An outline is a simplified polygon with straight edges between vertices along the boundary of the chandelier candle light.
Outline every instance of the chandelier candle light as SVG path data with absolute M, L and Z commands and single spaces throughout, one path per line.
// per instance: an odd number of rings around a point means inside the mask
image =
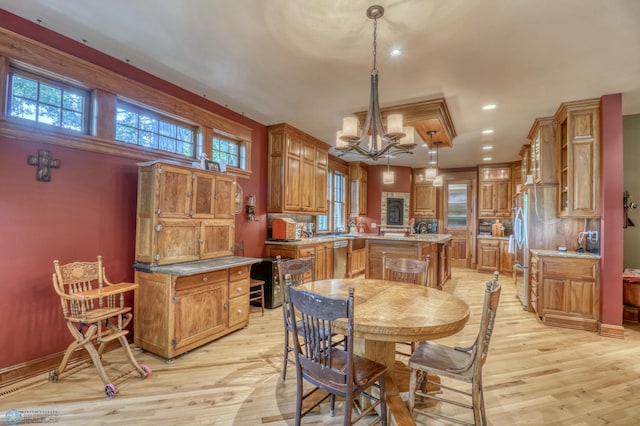
M 387 118 L 387 128 L 384 127 L 379 106 L 378 89 L 378 71 L 376 67 L 376 47 L 377 19 L 382 17 L 384 13 L 384 7 L 377 5 L 373 5 L 368 8 L 366 13 L 368 18 L 373 19 L 374 23 L 373 42 L 373 67 L 371 71 L 371 85 L 369 106 L 362 133 L 359 134 L 359 125 L 357 117 L 344 117 L 343 122 L 343 128 L 337 132 L 336 150 L 342 151 L 341 155 L 347 152 L 354 151 L 373 160 L 376 160 L 387 153 L 412 153 L 412 149 L 416 146 L 414 139 L 414 127 L 403 127 L 403 118 L 401 114 L 389 114 Z M 365 140 L 369 143 L 363 148 L 362 144 Z

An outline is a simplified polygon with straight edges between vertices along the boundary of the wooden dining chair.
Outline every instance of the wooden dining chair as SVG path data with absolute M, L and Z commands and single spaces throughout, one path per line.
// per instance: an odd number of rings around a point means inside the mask
M 486 283 L 484 302 L 479 331 L 474 344 L 469 347 L 451 347 L 436 343 L 428 342 L 421 343 L 409 359 L 410 375 L 409 408 L 412 413 L 420 413 L 430 417 L 449 420 L 460 424 L 475 425 L 487 425 L 484 406 L 482 380 L 482 367 L 486 361 L 488 351 L 501 291 L 501 287 L 498 281 L 499 272 L 495 272 L 493 280 Z M 460 418 L 443 414 L 441 406 L 434 410 L 432 405 L 426 405 L 419 408 L 414 404 L 416 396 L 454 405 L 472 410 L 474 422 L 472 423 Z M 428 373 L 465 382 L 471 385 L 470 390 L 458 387 L 447 386 L 429 381 Z M 437 395 L 421 391 L 423 382 L 438 385 L 443 392 L 453 392 L 448 394 Z M 470 399 L 470 403 L 459 399 L 453 399 L 448 396 L 456 393 L 464 395 Z
M 291 339 L 293 331 L 293 324 L 291 324 L 289 311 L 288 296 L 286 289 L 287 284 L 295 287 L 302 284 L 306 281 L 315 281 L 315 257 L 313 253 L 309 259 L 299 259 L 283 260 L 280 256 L 276 256 L 276 264 L 278 272 L 278 277 L 281 288 L 282 306 L 284 325 L 283 367 L 282 374 L 282 381 L 285 381 L 286 377 L 287 363 L 295 364 L 295 357 L 290 355 L 294 349 Z
M 300 426 L 302 418 L 328 398 L 330 399 L 330 417 L 335 415 L 335 396 L 344 398 L 344 425 L 351 425 L 365 418 L 372 424 L 386 425 L 387 417 L 385 382 L 386 366 L 365 358 L 353 354 L 354 328 L 354 290 L 350 286 L 348 297 L 344 299 L 335 299 L 298 288 L 287 282 L 290 320 L 293 326 L 294 350 L 296 361 L 297 381 L 295 425 Z M 334 321 L 345 318 L 347 322 L 346 345 L 341 349 L 335 346 L 331 338 L 334 334 Z M 329 394 L 316 398 L 303 410 L 303 401 L 310 399 L 318 390 L 323 390 Z M 372 403 L 365 408 L 361 406 L 356 398 L 365 397 Z M 309 382 L 313 387 L 305 392 L 304 381 Z M 377 396 L 369 390 L 373 387 L 378 388 Z M 359 408 L 353 418 L 354 405 Z
M 427 255 L 425 261 L 415 259 L 388 257 L 385 251 L 382 255 L 383 275 L 383 279 L 387 280 L 403 282 L 425 286 L 427 286 L 428 278 L 428 273 L 430 261 L 430 255 Z M 405 345 L 410 347 L 410 352 L 396 351 L 397 354 L 409 356 L 416 350 L 416 342 L 399 342 L 398 345 Z
M 105 387 L 104 390 L 107 397 L 112 398 L 118 393 L 114 383 L 107 374 L 102 362 L 102 357 L 106 344 L 114 340 L 118 341 L 123 349 L 129 362 L 142 377 L 149 376 L 151 369 L 146 365 L 139 365 L 132 352 L 126 337 L 129 331 L 125 329 L 132 319 L 131 307 L 125 305 L 124 294 L 136 290 L 139 285 L 132 283 L 123 283 L 113 284 L 107 280 L 101 256 L 97 256 L 97 262 L 77 262 L 61 265 L 58 260 L 54 260 L 53 286 L 60 299 L 65 322 L 74 340 L 67 348 L 59 367 L 49 373 L 49 381 L 56 382 L 67 367 L 71 356 L 77 349 L 86 349 Z M 99 345 L 97 349 L 94 344 Z
M 249 293 L 250 297 L 249 301 L 256 301 L 260 303 L 262 316 L 264 316 L 265 306 L 265 300 L 264 291 L 265 281 L 257 279 L 250 278 L 250 289 Z M 244 239 L 242 241 L 235 243 L 233 247 L 233 252 L 235 256 L 245 256 L 245 248 Z

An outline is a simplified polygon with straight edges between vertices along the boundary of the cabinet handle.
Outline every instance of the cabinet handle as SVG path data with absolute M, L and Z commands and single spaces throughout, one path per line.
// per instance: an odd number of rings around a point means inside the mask
M 242 309 L 238 309 L 237 312 L 239 314 L 240 314 L 244 311 Z
M 207 278 L 206 276 L 202 278 L 202 281 L 208 281 L 208 276 Z
M 237 271 L 237 275 L 240 275 L 244 272 L 241 271 Z
M 226 303 L 223 305 L 224 309 L 228 309 L 228 303 Z
M 242 291 L 242 287 L 237 287 L 237 291 L 240 292 Z

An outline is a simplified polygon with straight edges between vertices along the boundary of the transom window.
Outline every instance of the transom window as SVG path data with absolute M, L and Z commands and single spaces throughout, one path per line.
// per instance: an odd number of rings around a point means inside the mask
M 87 133 L 89 92 L 66 84 L 33 74 L 12 69 L 9 76 L 9 101 L 8 112 L 9 116 L 70 130 Z
M 211 160 L 220 163 L 225 163 L 226 165 L 242 169 L 246 169 L 246 146 L 241 142 L 221 137 L 217 135 L 213 137 Z
M 194 157 L 195 153 L 194 145 L 196 132 L 192 126 L 154 112 L 122 101 L 118 101 L 116 112 L 116 140 L 145 147 L 157 149 L 190 157 Z

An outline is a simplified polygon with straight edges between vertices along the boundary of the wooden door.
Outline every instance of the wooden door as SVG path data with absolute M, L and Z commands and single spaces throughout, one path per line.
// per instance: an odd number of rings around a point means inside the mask
M 436 211 L 437 189 L 430 183 L 422 183 L 414 185 L 414 216 L 422 218 L 436 218 Z
M 500 240 L 490 240 L 482 239 L 478 241 L 478 270 L 483 270 L 491 272 L 500 270 Z
M 197 243 L 198 237 L 198 222 L 190 219 L 159 219 L 157 224 L 154 229 L 155 245 L 157 252 L 153 254 L 153 264 L 160 265 L 199 260 L 199 248 Z
M 215 178 L 214 210 L 216 219 L 233 219 L 235 208 L 235 192 L 234 177 L 222 175 L 217 175 Z
M 200 342 L 207 341 L 210 336 L 224 331 L 228 324 L 228 295 L 227 270 L 215 273 L 200 274 L 183 278 L 178 278 L 176 282 L 175 317 L 175 329 L 172 345 L 177 350 L 192 345 L 197 346 Z M 207 278 L 200 283 L 195 282 Z
M 202 259 L 233 255 L 231 248 L 234 242 L 235 228 L 233 221 L 227 220 L 219 220 L 202 221 L 200 224 L 199 235 L 199 257 Z
M 191 208 L 192 174 L 191 170 L 163 165 L 158 171 L 159 184 L 158 201 L 156 213 L 161 217 L 168 218 L 188 218 Z
M 214 197 L 215 191 L 214 187 L 215 183 L 215 174 L 208 172 L 193 172 L 193 188 L 192 192 L 191 217 L 198 219 L 210 219 L 214 217 Z

